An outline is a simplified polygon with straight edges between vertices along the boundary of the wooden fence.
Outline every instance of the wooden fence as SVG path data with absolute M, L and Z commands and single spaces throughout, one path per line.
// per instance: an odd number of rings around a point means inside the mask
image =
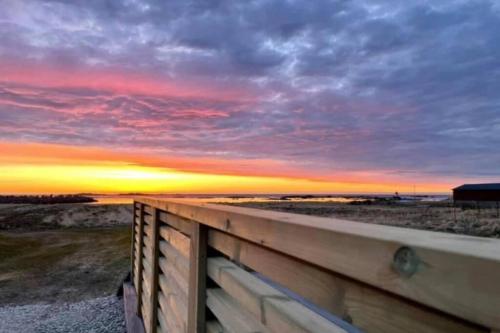
M 416 332 L 423 333 L 500 332 L 500 240 L 471 237 L 359 223 L 336 219 L 315 217 L 220 205 L 142 198 L 134 203 L 132 259 L 132 278 L 137 300 L 137 315 L 141 318 L 146 332 L 240 332 L 346 332 L 391 333 Z

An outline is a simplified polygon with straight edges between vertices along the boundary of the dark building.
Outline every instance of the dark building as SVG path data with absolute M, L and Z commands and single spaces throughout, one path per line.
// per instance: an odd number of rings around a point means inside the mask
M 460 186 L 453 189 L 453 199 L 455 202 L 462 201 L 473 201 L 477 202 L 482 201 L 496 202 L 500 202 L 500 183 L 490 183 L 488 184 L 465 184 Z

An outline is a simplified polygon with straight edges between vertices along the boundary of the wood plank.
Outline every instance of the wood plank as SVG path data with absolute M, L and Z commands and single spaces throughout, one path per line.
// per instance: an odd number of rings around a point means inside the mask
M 293 258 L 232 236 L 216 230 L 209 230 L 208 244 L 235 261 L 263 274 L 270 279 L 295 292 L 320 307 L 340 317 L 352 322 L 355 326 L 371 333 L 418 333 L 423 332 L 430 333 L 465 332 L 470 333 L 485 332 L 485 330 L 468 325 L 456 319 L 406 301 L 399 297 L 392 297 L 387 293 L 356 281 L 327 271 Z
M 134 281 L 133 284 L 134 286 L 138 284 L 135 282 L 138 277 L 138 267 L 139 263 L 137 261 L 135 265 L 134 272 L 135 272 L 132 278 L 132 281 Z
M 158 320 L 160 324 L 161 331 L 171 333 L 175 333 L 171 327 L 170 328 L 167 322 L 166 317 L 162 312 L 158 313 Z
M 330 332 L 347 333 L 347 331 L 334 324 L 323 317 L 247 272 L 237 266 L 225 258 L 218 257 L 208 259 L 208 274 L 222 289 L 251 313 L 264 325 L 270 330 L 276 332 Z M 219 319 L 224 327 L 226 325 Z
M 190 236 L 190 235 L 192 228 L 191 223 L 193 222 L 188 219 L 187 219 L 165 212 L 161 211 L 163 212 L 160 212 L 160 219 L 163 223 L 167 224 L 172 227 L 179 231 L 188 236 Z
M 177 201 L 168 201 L 151 198 L 140 198 L 141 202 L 147 203 L 176 215 L 193 220 L 312 263 L 319 266 L 451 314 L 488 327 L 500 328 L 500 284 L 500 240 L 456 235 L 353 222 L 339 219 L 315 217 L 238 207 Z
M 152 241 L 150 237 L 151 236 L 149 236 L 145 234 L 144 235 L 143 244 L 145 245 L 149 252 L 152 247 Z
M 151 288 L 149 279 L 146 277 L 144 277 L 142 283 L 143 292 L 143 296 L 146 296 L 146 298 L 145 298 L 148 304 L 150 303 L 150 300 L 149 300 L 151 293 Z
M 169 264 L 168 259 L 160 258 L 159 264 L 162 271 L 165 276 L 174 283 L 176 290 L 179 290 L 182 294 L 186 296 L 186 300 L 189 293 L 189 280 L 184 279 L 183 277 L 173 266 Z
M 147 256 L 145 254 L 144 259 L 145 259 L 143 262 L 143 278 L 148 280 L 149 282 L 149 277 L 151 276 L 152 270 L 150 263 Z
M 190 252 L 190 238 L 181 233 L 173 228 L 168 226 L 162 226 L 160 229 L 160 234 L 163 239 L 169 243 L 175 248 L 183 255 L 187 258 L 189 258 Z
M 217 318 L 220 324 L 224 329 L 225 331 L 233 333 L 267 333 L 270 331 L 263 325 L 238 303 L 223 290 L 219 288 L 215 289 L 207 289 L 207 306 Z
M 178 326 L 178 324 L 174 321 L 172 317 L 167 314 L 160 311 L 158 315 L 159 319 L 161 316 L 162 326 L 165 325 L 167 328 L 167 332 L 170 333 L 182 333 L 184 332 L 182 327 Z
M 187 281 L 189 276 L 189 261 L 187 257 L 186 257 L 180 252 L 167 242 L 165 241 L 160 241 L 160 250 L 163 255 L 167 258 L 169 264 L 174 266 L 184 279 Z
M 135 257 L 136 259 L 139 258 L 139 249 L 138 245 L 135 249 L 134 259 Z M 137 263 L 138 265 L 139 260 L 135 260 L 136 267 L 137 265 L 138 267 Z
M 152 239 L 153 239 L 153 226 L 154 222 L 149 223 L 151 224 L 145 226 L 144 229 L 145 234 Z
M 159 269 L 159 255 L 160 257 L 159 244 L 160 236 L 159 234 L 160 222 L 158 218 L 158 212 L 156 208 L 153 208 L 151 212 L 152 212 L 153 216 L 152 231 L 151 229 L 152 247 L 151 252 L 152 256 L 151 265 L 151 291 L 150 300 L 151 308 L 150 321 L 150 325 L 152 333 L 156 333 L 157 329 L 158 321 L 158 295 L 159 289 L 158 285 Z
M 143 251 L 143 256 L 144 254 L 145 261 L 148 265 L 153 262 L 152 247 L 144 246 Z
M 148 214 L 144 213 L 145 214 L 144 217 L 144 221 L 146 225 L 148 225 L 152 224 L 153 220 L 152 216 Z M 144 206 L 147 207 L 149 206 Z
M 209 333 L 229 333 L 223 329 L 223 328 L 217 320 L 211 320 L 206 323 L 206 332 Z
M 151 333 L 150 320 L 150 307 L 148 303 L 145 295 L 143 295 L 143 301 L 141 307 L 141 313 L 143 313 L 143 322 L 145 329 L 146 333 Z
M 123 286 L 124 316 L 125 314 L 126 329 L 128 333 L 145 333 L 144 326 L 141 319 L 137 316 L 136 312 L 137 306 L 137 296 L 134 288 L 132 284 L 128 283 L 124 283 Z
M 187 299 L 186 295 L 178 289 L 176 283 L 169 278 L 168 276 L 160 275 L 160 285 L 164 299 L 164 305 L 169 304 L 169 306 L 174 312 L 179 321 L 186 326 L 188 316 L 187 307 Z M 160 305 L 162 302 L 160 299 Z
M 172 275 L 166 274 L 160 274 L 160 288 L 166 293 L 170 294 L 174 294 L 177 301 L 181 302 L 178 304 L 185 304 L 187 310 L 188 294 L 188 290 L 180 286 L 176 279 L 171 276 Z
M 138 235 L 139 227 L 135 222 L 135 217 L 133 217 L 132 220 L 132 235 L 131 240 L 132 238 L 131 251 L 131 256 L 130 254 L 131 262 L 131 272 L 132 282 L 136 273 L 135 269 L 136 263 L 136 251 L 139 242 L 138 241 Z M 135 203 L 133 204 L 134 210 L 134 216 L 138 209 L 135 208 Z
M 149 206 L 145 206 L 145 210 L 144 208 L 145 213 L 151 216 L 154 216 L 154 207 Z
M 208 229 L 206 226 L 196 223 L 192 223 L 192 228 L 190 246 L 189 292 L 188 295 L 188 314 L 187 333 L 205 333 L 206 292 L 206 279 L 207 257 L 207 245 Z
M 142 305 L 141 307 L 142 299 L 142 285 L 141 281 L 143 274 L 142 275 L 143 267 L 143 252 L 144 230 L 144 225 L 142 217 L 143 217 L 144 205 L 140 203 L 139 207 L 140 213 L 139 227 L 140 225 L 139 234 L 138 233 L 139 240 L 138 247 L 139 251 L 137 256 L 137 260 L 139 261 L 138 267 L 137 278 L 134 280 L 137 293 L 137 300 L 138 298 L 137 307 L 137 315 L 142 318 Z
M 176 304 L 172 302 L 169 302 L 168 298 L 162 293 L 160 293 L 159 296 L 160 311 L 164 314 L 165 318 L 172 320 L 173 326 L 179 328 L 179 332 L 186 332 L 187 328 L 186 325 L 186 321 L 181 318 L 179 314 L 176 310 L 176 309 L 171 306 Z

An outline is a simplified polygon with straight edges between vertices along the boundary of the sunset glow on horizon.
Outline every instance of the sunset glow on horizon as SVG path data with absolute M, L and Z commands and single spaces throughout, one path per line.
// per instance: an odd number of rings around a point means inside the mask
M 500 26 L 500 9 L 488 1 L 472 7 L 458 2 L 367 5 L 366 1 L 270 2 L 265 1 L 201 3 L 194 1 L 154 1 L 67 3 L 52 1 L 6 1 L 0 4 L 0 193 L 220 193 L 323 193 L 449 193 L 452 187 L 468 182 L 494 182 L 500 180 L 500 117 L 498 113 L 500 80 L 492 74 L 500 66 L 494 26 Z
M 0 181 L 3 193 L 10 194 L 81 193 L 115 194 L 120 193 L 211 194 L 315 193 L 319 194 L 340 193 L 392 193 L 396 191 L 412 191 L 412 184 L 396 183 L 374 183 L 336 180 L 325 178 L 307 179 L 305 174 L 301 177 L 299 172 L 294 173 L 288 170 L 288 176 L 279 176 L 279 171 L 265 170 L 274 168 L 277 164 L 267 161 L 256 161 L 261 169 L 261 174 L 244 171 L 248 161 L 206 161 L 179 159 L 164 160 L 126 154 L 121 155 L 116 152 L 107 152 L 98 148 L 67 147 L 59 145 L 27 144 L 10 144 L 0 143 L 0 148 L 6 153 L 0 157 Z M 426 193 L 445 193 L 446 184 L 420 184 L 419 190 Z M 231 169 L 225 164 L 239 163 Z M 186 170 L 169 168 L 168 165 L 183 168 Z M 355 176 L 345 174 L 344 178 L 349 179 Z M 236 170 L 243 170 L 239 175 Z

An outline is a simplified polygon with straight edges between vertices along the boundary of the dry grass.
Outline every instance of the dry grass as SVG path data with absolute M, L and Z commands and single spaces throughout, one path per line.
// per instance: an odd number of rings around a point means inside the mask
M 114 294 L 129 269 L 129 260 L 131 235 L 129 227 L 114 227 L 116 228 L 97 229 L 61 230 L 24 233 L 0 233 L 0 305 L 13 304 L 49 303 L 61 301 L 74 301 Z
M 340 218 L 354 221 L 436 231 L 476 236 L 500 238 L 500 219 L 496 209 L 468 209 L 454 208 L 445 203 L 394 203 L 354 204 L 319 202 L 251 202 L 235 204 L 240 206 L 319 216 Z
M 130 249 L 131 235 L 130 224 L 132 220 L 131 205 L 101 205 L 66 204 L 62 205 L 0 205 L 0 245 L 0 306 L 4 305 L 76 301 L 114 294 L 130 267 Z

